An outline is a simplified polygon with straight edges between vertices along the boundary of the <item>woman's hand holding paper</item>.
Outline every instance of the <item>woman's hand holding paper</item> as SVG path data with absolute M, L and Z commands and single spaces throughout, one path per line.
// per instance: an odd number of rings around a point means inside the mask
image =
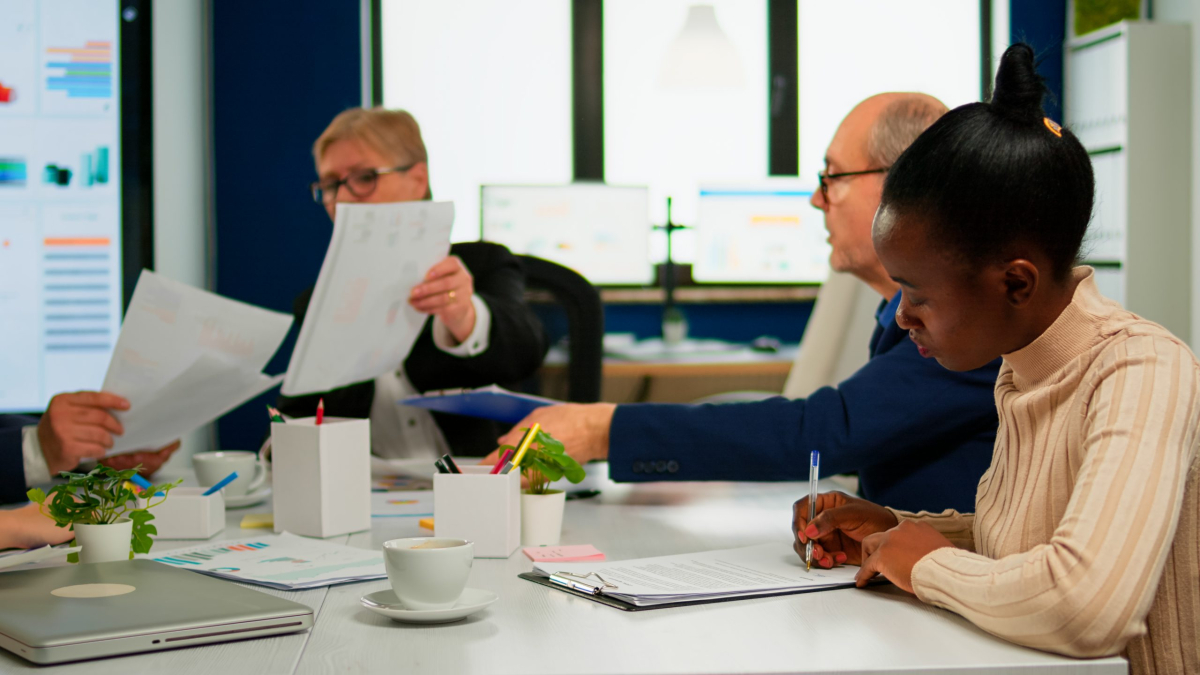
M 793 504 L 793 532 L 795 536 L 794 548 L 803 560 L 807 543 L 810 538 L 814 540 L 813 563 L 829 569 L 836 564 L 860 564 L 864 558 L 862 543 L 868 536 L 886 531 L 898 525 L 896 517 L 886 509 L 869 501 L 853 497 L 841 492 L 828 492 L 817 495 L 816 516 L 810 523 L 808 519 L 808 496 Z
M 420 312 L 433 315 L 443 323 L 459 343 L 465 341 L 475 328 L 476 314 L 472 297 L 474 293 L 473 277 L 458 256 L 448 256 L 433 266 L 425 276 L 425 280 L 412 289 L 409 304 Z

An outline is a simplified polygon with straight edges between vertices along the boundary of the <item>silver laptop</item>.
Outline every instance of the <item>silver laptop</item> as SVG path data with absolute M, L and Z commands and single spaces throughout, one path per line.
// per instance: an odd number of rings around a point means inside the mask
M 191 646 L 300 631 L 312 627 L 313 609 L 225 581 L 151 561 L 140 560 L 76 565 L 0 573 L 0 646 L 35 663 L 47 664 Z

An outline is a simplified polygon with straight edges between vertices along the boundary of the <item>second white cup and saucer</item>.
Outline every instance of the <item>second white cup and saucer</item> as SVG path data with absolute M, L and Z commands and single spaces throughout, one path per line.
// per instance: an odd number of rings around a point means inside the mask
M 266 465 L 254 451 L 218 451 L 199 453 L 193 456 L 193 465 L 201 487 L 213 486 L 234 471 L 238 471 L 238 477 L 222 489 L 225 506 L 229 508 L 240 508 L 257 504 L 267 499 L 271 493 L 271 486 L 266 484 L 267 472 Z
M 360 601 L 367 609 L 400 622 L 432 624 L 458 621 L 489 606 L 498 599 L 497 594 L 483 589 L 465 588 L 474 559 L 473 543 L 465 540 L 433 537 L 396 539 L 383 543 L 385 567 L 392 589 L 379 591 L 362 596 Z

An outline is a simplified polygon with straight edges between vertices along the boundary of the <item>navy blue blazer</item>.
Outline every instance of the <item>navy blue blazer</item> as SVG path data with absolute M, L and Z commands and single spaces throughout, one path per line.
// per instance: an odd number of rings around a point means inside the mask
M 897 299 L 881 304 L 867 364 L 836 387 L 822 387 L 806 399 L 771 398 L 760 402 L 720 404 L 634 404 L 617 406 L 611 425 L 609 451 L 610 476 L 616 481 L 699 480 L 790 481 L 807 480 L 810 450 L 821 450 L 821 476 L 858 472 L 861 496 L 877 503 L 908 511 L 953 509 L 973 513 L 977 483 L 990 464 L 998 422 L 993 393 L 1001 359 L 973 371 L 959 373 L 942 368 L 935 360 L 922 358 L 905 331 L 896 325 L 894 317 Z
M 25 426 L 38 424 L 37 419 L 20 415 L 0 415 L 0 504 L 22 503 L 27 501 L 22 446 L 22 430 Z

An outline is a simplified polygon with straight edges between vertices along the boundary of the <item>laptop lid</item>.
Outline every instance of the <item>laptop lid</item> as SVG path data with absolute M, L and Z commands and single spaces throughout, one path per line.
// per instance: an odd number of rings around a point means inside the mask
M 234 640 L 303 630 L 312 626 L 312 608 L 237 585 L 152 561 L 140 560 L 74 565 L 0 573 L 0 646 L 37 663 L 52 663 Z

